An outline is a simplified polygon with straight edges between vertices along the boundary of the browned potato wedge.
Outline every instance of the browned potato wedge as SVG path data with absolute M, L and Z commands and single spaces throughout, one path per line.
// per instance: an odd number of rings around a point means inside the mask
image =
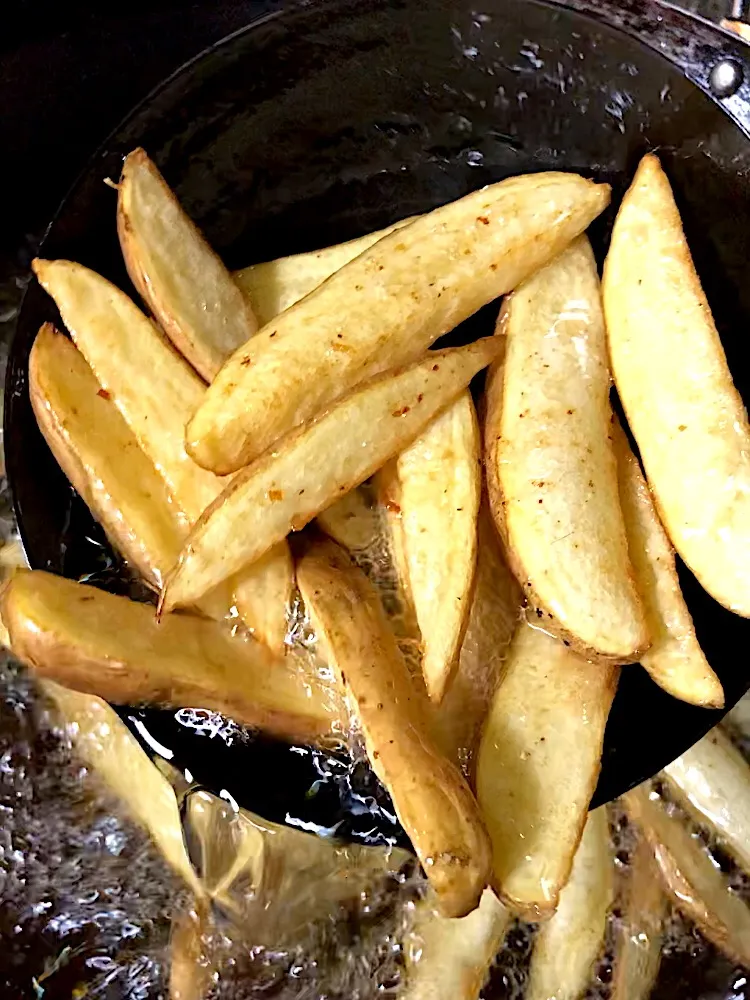
M 727 879 L 708 856 L 700 842 L 693 838 L 679 819 L 669 815 L 659 802 L 650 796 L 648 785 L 642 785 L 627 794 L 624 799 L 628 813 L 641 829 L 651 845 L 665 887 L 673 903 L 687 918 L 695 923 L 706 938 L 731 960 L 745 966 L 750 965 L 750 910 L 730 888 Z
M 152 586 L 160 589 L 165 574 L 178 555 L 188 529 L 188 523 L 171 502 L 165 483 L 143 451 L 113 402 L 99 384 L 80 353 L 70 341 L 48 324 L 41 329 L 33 345 L 29 362 L 29 388 L 32 405 L 41 431 L 65 474 L 104 529 L 113 544 Z
M 94 272 L 72 262 L 36 260 L 33 267 L 41 283 L 55 301 L 72 338 L 92 368 L 99 383 L 111 396 L 142 448 L 166 482 L 170 495 L 192 524 L 227 484 L 194 464 L 184 450 L 184 427 L 206 388 L 182 358 L 178 356 L 153 324 L 125 294 Z M 282 538 L 262 562 L 234 582 L 235 600 L 244 622 L 275 650 L 283 649 L 287 607 L 293 587 L 293 569 L 288 547 Z
M 708 592 L 724 606 L 741 615 L 750 616 L 750 427 L 743 402 L 734 386 L 722 346 L 688 248 L 671 188 L 656 156 L 650 154 L 643 159 L 617 216 L 604 273 L 604 300 L 613 375 L 663 523 L 678 553 Z
M 228 360 L 210 388 L 187 430 L 188 451 L 199 464 L 220 474 L 232 473 L 258 456 L 291 429 L 305 423 L 366 378 L 419 357 L 441 334 L 448 332 L 483 305 L 497 298 L 562 250 L 608 205 L 610 189 L 572 174 L 545 173 L 513 178 L 483 189 L 420 218 L 381 240 L 329 278 L 323 285 L 268 324 Z
M 715 729 L 663 770 L 680 799 L 701 822 L 707 821 L 715 833 L 734 856 L 746 873 L 750 874 L 750 767 L 742 754 L 720 728 Z
M 131 280 L 163 329 L 180 352 L 206 381 L 211 381 L 228 355 L 244 343 L 256 332 L 258 325 L 248 299 L 183 209 L 155 165 L 142 148 L 126 156 L 119 185 L 117 220 L 121 248 Z
M 587 662 L 558 640 L 522 622 L 511 645 L 505 671 L 493 700 L 481 742 L 477 765 L 477 795 L 493 846 L 493 874 L 491 883 L 502 900 L 532 920 L 552 913 L 568 878 L 599 773 L 603 735 L 619 672 L 617 667 Z
M 614 866 L 610 848 L 607 816 L 605 806 L 589 814 L 575 858 L 570 878 L 560 894 L 559 906 L 553 916 L 542 925 L 534 945 L 524 1000 L 577 1000 L 582 997 L 589 983 L 594 962 L 603 949 L 608 912 L 613 900 Z
M 618 926 L 614 960 L 611 1000 L 648 1000 L 659 969 L 667 908 L 667 902 L 654 860 L 652 848 L 646 840 L 641 839 L 632 855 L 622 916 Z
M 212 990 L 214 983 L 214 965 L 211 954 L 211 936 L 216 933 L 212 926 L 212 920 L 209 908 L 201 902 L 196 901 L 189 909 L 173 916 L 170 937 L 169 1000 L 204 1000 Z
M 316 251 L 298 254 L 250 266 L 235 272 L 234 279 L 251 303 L 259 324 L 264 325 L 310 293 L 332 275 L 383 238 L 411 223 L 414 219 L 408 218 L 388 227 L 353 240 Z
M 620 501 L 624 517 L 630 557 L 652 640 L 652 645 L 639 661 L 656 683 L 673 696 L 693 704 L 710 707 L 722 707 L 724 703 L 723 687 L 708 663 L 698 642 L 690 613 L 683 598 L 676 571 L 674 552 L 656 511 L 650 491 L 622 428 L 616 419 L 613 428 L 613 441 L 617 465 Z
M 463 918 L 447 918 L 433 912 L 429 900 L 421 904 L 414 934 L 416 939 L 407 958 L 406 982 L 399 996 L 404 1000 L 477 1000 L 488 977 L 492 962 L 501 948 L 513 916 L 499 901 L 490 889 L 484 889 L 478 908 Z
M 438 704 L 445 694 L 455 669 L 470 610 L 477 551 L 477 520 L 481 495 L 481 459 L 479 430 L 471 394 L 467 391 L 429 425 L 425 431 L 389 465 L 388 482 L 381 487 L 386 508 L 397 523 L 398 545 L 403 547 L 402 584 L 411 601 L 422 638 L 422 671 L 430 698 Z
M 429 702 L 413 683 L 373 586 L 339 546 L 327 539 L 314 544 L 298 563 L 298 581 L 307 609 L 362 728 L 371 765 L 390 792 L 400 820 L 435 891 L 443 916 L 462 917 L 477 905 L 488 878 L 490 857 L 489 845 L 475 801 L 460 771 L 442 756 L 432 740 Z
M 431 352 L 410 367 L 371 379 L 314 421 L 288 436 L 278 447 L 241 472 L 202 516 L 191 533 L 181 559 L 165 586 L 162 606 L 166 610 L 190 604 L 242 568 L 254 562 L 291 531 L 299 530 L 337 497 L 362 483 L 391 457 L 413 441 L 439 412 L 454 400 L 475 374 L 496 357 L 503 344 L 492 336 L 462 348 Z
M 13 653 L 41 676 L 118 704 L 153 703 L 185 708 L 197 705 L 227 714 L 239 722 L 260 727 L 296 739 L 313 739 L 330 734 L 334 720 L 334 699 L 309 672 L 302 679 L 303 665 L 294 658 L 276 659 L 264 645 L 250 638 L 234 637 L 218 623 L 192 616 L 170 616 L 157 623 L 152 607 L 39 571 L 16 573 L 2 595 L 2 618 L 9 631 Z
M 498 529 L 505 536 L 510 563 L 530 600 L 543 614 L 545 629 L 568 640 L 583 656 L 597 655 L 618 662 L 633 659 L 650 644 L 643 610 L 635 589 L 617 483 L 617 474 L 610 433 L 612 419 L 605 329 L 596 263 L 588 240 L 582 236 L 561 255 L 518 287 L 505 303 L 497 332 L 507 340 L 507 354 L 487 386 L 486 459 L 490 498 Z

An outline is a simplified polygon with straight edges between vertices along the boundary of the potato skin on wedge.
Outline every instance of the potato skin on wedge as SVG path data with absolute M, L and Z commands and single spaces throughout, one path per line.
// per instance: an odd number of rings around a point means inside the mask
M 732 381 L 725 354 L 690 253 L 668 179 L 655 155 L 645 156 L 617 215 L 604 271 L 603 287 L 610 356 L 615 382 L 665 528 L 678 553 L 710 595 L 727 608 L 746 617 L 750 616 L 750 426 L 744 404 Z
M 544 628 L 568 641 L 581 655 L 621 662 L 633 660 L 648 647 L 650 639 L 629 556 L 624 522 L 619 500 L 616 465 L 612 445 L 606 336 L 596 264 L 588 240 L 583 235 L 557 258 L 518 287 L 505 302 L 497 334 L 507 340 L 507 354 L 488 382 L 485 441 L 488 484 L 495 522 L 506 541 L 509 560 Z

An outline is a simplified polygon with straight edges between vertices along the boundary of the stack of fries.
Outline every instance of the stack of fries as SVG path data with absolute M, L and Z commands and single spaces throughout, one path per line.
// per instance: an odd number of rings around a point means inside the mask
M 543 922 L 533 951 L 528 997 L 579 997 L 600 949 L 615 890 L 605 810 L 586 815 L 599 772 L 604 729 L 622 665 L 639 662 L 665 691 L 695 705 L 721 707 L 723 690 L 700 647 L 676 577 L 675 549 L 713 598 L 740 615 L 750 616 L 750 429 L 688 250 L 670 187 L 655 155 L 645 156 L 618 213 L 601 285 L 585 229 L 609 205 L 609 187 L 569 173 L 544 173 L 507 179 L 431 212 L 338 247 L 228 272 L 184 212 L 151 160 L 139 149 L 126 158 L 118 190 L 117 226 L 128 273 L 152 317 L 103 277 L 74 262 L 36 260 L 34 273 L 55 302 L 71 340 L 48 324 L 39 333 L 30 358 L 30 394 L 40 428 L 67 476 L 126 560 L 158 594 L 158 610 L 38 571 L 15 573 L 2 595 L 2 615 L 14 653 L 50 682 L 65 717 L 109 710 L 104 702 L 207 707 L 290 739 L 314 742 L 346 732 L 348 711 L 362 732 L 370 763 L 388 791 L 434 893 L 420 913 L 424 957 L 407 969 L 405 997 L 475 999 L 513 916 Z M 653 868 L 678 905 L 730 956 L 750 963 L 750 911 L 730 893 L 676 818 L 642 788 L 626 797 L 627 810 L 643 835 L 634 859 L 625 922 L 652 944 L 639 952 L 625 934 L 616 962 L 615 997 L 646 997 L 656 971 L 665 905 Z M 420 636 L 421 677 L 409 671 L 375 585 L 357 564 L 357 552 L 383 532 Z M 711 814 L 693 775 L 713 766 L 747 790 L 748 776 L 730 746 L 719 736 L 669 768 L 668 776 L 702 815 Z M 298 588 L 336 685 L 328 685 L 285 640 L 290 602 Z M 435 350 L 430 345 L 482 307 L 504 296 L 495 335 L 459 348 Z M 610 406 L 613 377 L 644 471 Z M 195 876 L 172 840 L 164 848 L 188 880 Z M 204 910 L 175 936 L 185 954 L 189 926 L 202 927 Z M 469 383 L 487 367 L 486 387 L 473 395 Z M 373 476 L 375 510 L 359 490 Z

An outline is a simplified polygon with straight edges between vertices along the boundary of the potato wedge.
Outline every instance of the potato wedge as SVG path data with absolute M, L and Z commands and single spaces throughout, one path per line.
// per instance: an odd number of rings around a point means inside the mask
M 618 927 L 614 958 L 611 1000 L 648 1000 L 659 969 L 665 922 L 667 915 L 667 902 L 656 867 L 651 846 L 646 840 L 641 838 L 632 856 L 621 920 Z
M 398 522 L 399 544 L 403 546 L 403 584 L 413 606 L 422 638 L 422 671 L 430 699 L 440 704 L 452 677 L 469 616 L 476 563 L 477 539 L 477 520 L 481 495 L 481 452 L 479 430 L 471 394 L 467 390 L 447 409 L 428 425 L 425 431 L 391 463 L 392 473 L 386 486 L 385 507 Z
M 594 962 L 603 949 L 608 912 L 613 900 L 614 866 L 610 848 L 606 807 L 601 807 L 589 814 L 575 858 L 570 878 L 560 894 L 559 906 L 553 916 L 541 926 L 533 948 L 525 1000 L 576 1000 L 583 995 L 590 980 Z
M 41 686 L 53 704 L 57 714 L 77 753 L 85 765 L 94 771 L 121 803 L 132 820 L 145 829 L 167 862 L 197 896 L 202 896 L 204 891 L 188 857 L 184 844 L 178 804 L 170 784 L 154 765 L 113 709 L 98 697 L 65 688 L 46 679 Z
M 493 875 L 490 883 L 503 901 L 532 920 L 552 913 L 569 875 L 599 773 L 603 735 L 619 672 L 617 667 L 585 661 L 563 643 L 524 622 L 518 628 L 509 652 L 505 671 L 490 708 L 478 754 L 476 783 L 478 801 L 493 844 Z
M 188 522 L 171 502 L 165 483 L 143 451 L 113 402 L 99 384 L 80 353 L 66 337 L 48 323 L 40 331 L 33 345 L 29 361 L 29 392 L 37 422 L 55 457 L 71 483 L 102 526 L 115 547 L 154 588 L 160 589 L 165 574 L 178 555 L 188 530 Z
M 202 381 L 176 353 L 153 324 L 125 294 L 96 273 L 72 262 L 35 260 L 34 269 L 41 284 L 53 298 L 74 341 L 90 365 L 100 385 L 109 393 L 141 446 L 163 478 L 174 501 L 192 524 L 221 492 L 227 483 L 195 465 L 184 450 L 184 426 L 206 390 Z M 283 648 L 287 607 L 293 587 L 293 569 L 287 544 L 282 539 L 263 565 L 250 570 L 235 582 L 235 601 L 245 623 L 276 651 Z
M 494 373 L 487 386 L 486 461 L 490 498 L 498 529 L 505 538 L 510 562 L 530 601 L 543 613 L 545 630 L 568 640 L 583 656 L 596 655 L 621 662 L 636 658 L 649 644 L 647 625 L 635 587 L 618 493 L 616 465 L 611 442 L 611 413 L 605 329 L 595 260 L 587 237 L 580 237 L 560 256 L 517 288 L 505 303 L 497 331 L 507 339 L 507 353 L 502 368 Z
M 664 886 L 674 904 L 687 918 L 695 923 L 703 935 L 731 960 L 745 966 L 750 965 L 750 910 L 730 888 L 727 879 L 711 860 L 699 841 L 693 838 L 679 819 L 669 815 L 659 802 L 651 796 L 647 785 L 642 785 L 625 795 L 623 801 L 630 816 L 640 828 L 652 847 Z
M 330 734 L 335 714 L 334 699 L 309 672 L 302 678 L 303 665 L 291 657 L 276 659 L 264 645 L 250 638 L 234 637 L 218 623 L 192 616 L 172 616 L 158 623 L 151 607 L 40 571 L 18 572 L 4 590 L 0 609 L 16 656 L 43 677 L 117 704 L 155 703 L 178 707 L 202 706 L 228 715 L 241 723 L 258 726 L 293 739 L 313 739 Z
M 612 372 L 662 520 L 674 547 L 708 593 L 727 608 L 743 616 L 750 616 L 750 426 L 744 404 L 733 384 L 719 336 L 692 261 L 670 186 L 656 155 L 645 156 L 617 216 L 605 268 L 603 288 Z
M 170 937 L 169 1000 L 204 1000 L 213 989 L 215 969 L 211 954 L 211 937 L 214 932 L 210 910 L 200 902 L 194 902 L 190 908 L 173 916 Z
M 277 450 L 268 453 L 233 479 L 222 495 L 206 510 L 191 533 L 179 564 L 170 576 L 163 592 L 162 609 L 167 611 L 191 603 L 229 577 L 255 561 L 292 530 L 299 530 L 337 497 L 362 483 L 390 458 L 412 442 L 439 412 L 452 402 L 468 384 L 472 377 L 495 357 L 503 345 L 492 336 L 463 348 L 431 352 L 412 366 L 374 378 L 337 403 L 329 411 L 287 437 Z
M 162 328 L 178 350 L 207 382 L 211 381 L 228 355 L 248 340 L 259 329 L 250 302 L 184 210 L 157 168 L 143 149 L 136 149 L 125 158 L 118 190 L 117 227 L 123 255 L 131 280 Z
M 414 684 L 386 619 L 376 590 L 340 547 L 326 538 L 313 545 L 298 563 L 298 583 L 314 625 L 361 726 L 371 766 L 390 792 L 399 818 L 434 889 L 443 915 L 453 917 L 465 916 L 477 905 L 488 878 L 490 857 L 489 845 L 474 798 L 459 770 L 442 756 L 432 739 L 429 702 Z
M 720 840 L 735 857 L 746 873 L 750 874 L 750 766 L 726 734 L 718 727 L 664 769 L 664 773 L 681 801 L 700 822 L 707 822 Z
M 361 552 L 370 548 L 376 541 L 381 531 L 380 514 L 376 506 L 372 505 L 364 494 L 362 488 L 358 487 L 345 494 L 342 498 L 320 513 L 316 520 L 318 525 L 328 536 L 351 552 Z
M 625 523 L 629 554 L 652 641 L 649 650 L 641 656 L 640 662 L 655 682 L 671 695 L 689 703 L 719 709 L 724 703 L 723 686 L 708 663 L 695 634 L 692 618 L 683 598 L 676 571 L 674 552 L 656 511 L 650 491 L 619 421 L 615 420 L 612 432 L 618 474 L 619 494 Z
M 225 363 L 187 429 L 187 450 L 199 464 L 220 474 L 231 473 L 253 460 L 294 427 L 305 423 L 363 380 L 419 357 L 434 341 L 485 304 L 497 298 L 558 253 L 607 206 L 610 188 L 571 174 L 549 173 L 513 178 L 481 190 L 419 218 L 405 228 L 384 238 L 329 278 L 323 285 L 268 324 Z
M 416 940 L 407 959 L 406 981 L 399 995 L 404 1000 L 477 1000 L 488 977 L 491 965 L 502 945 L 512 919 L 510 911 L 502 905 L 490 889 L 485 889 L 476 910 L 462 918 L 447 918 L 434 913 L 429 900 L 422 902 L 414 933 Z
M 411 223 L 414 218 L 408 218 L 383 229 L 352 240 L 316 251 L 289 256 L 243 268 L 233 274 L 234 280 L 252 304 L 254 313 L 260 325 L 264 325 L 310 293 L 332 275 L 383 238 Z

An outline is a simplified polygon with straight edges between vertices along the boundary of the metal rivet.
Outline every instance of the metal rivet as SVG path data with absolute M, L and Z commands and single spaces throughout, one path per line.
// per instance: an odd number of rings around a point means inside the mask
M 712 92 L 716 97 L 725 98 L 732 96 L 739 88 L 743 80 L 743 72 L 741 67 L 735 62 L 729 59 L 722 59 L 713 66 L 709 75 L 709 85 Z

